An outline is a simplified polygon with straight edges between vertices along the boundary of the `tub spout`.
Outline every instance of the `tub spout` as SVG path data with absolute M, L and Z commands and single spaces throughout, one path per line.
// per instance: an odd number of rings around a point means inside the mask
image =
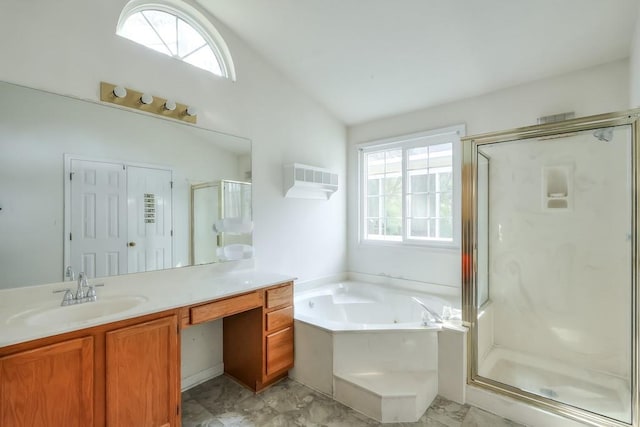
M 433 320 L 434 323 L 442 324 L 443 320 L 441 316 L 427 306 L 421 301 L 415 297 L 411 297 L 413 301 L 420 305 L 424 310 L 423 317 L 423 326 L 430 326 L 428 317 L 430 316 Z M 427 315 L 425 319 L 425 314 Z

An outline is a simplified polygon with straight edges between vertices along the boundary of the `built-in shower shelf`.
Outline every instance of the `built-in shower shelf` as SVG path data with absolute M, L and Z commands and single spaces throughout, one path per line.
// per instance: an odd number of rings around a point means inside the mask
M 573 190 L 572 169 L 571 165 L 558 165 L 556 166 L 547 166 L 543 167 L 543 184 L 542 188 L 543 194 L 543 209 L 552 211 L 567 210 L 572 207 Z
M 569 201 L 566 194 L 562 195 L 556 195 L 552 194 L 547 196 L 546 203 L 546 209 L 567 209 L 569 205 Z

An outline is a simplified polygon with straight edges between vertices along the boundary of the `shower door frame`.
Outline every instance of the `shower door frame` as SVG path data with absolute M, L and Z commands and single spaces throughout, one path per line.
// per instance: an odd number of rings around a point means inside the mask
M 467 384 L 491 391 L 572 419 L 598 426 L 617 427 L 640 426 L 639 407 L 639 389 L 640 384 L 639 365 L 640 337 L 639 318 L 640 296 L 637 288 L 640 281 L 640 230 L 638 226 L 640 210 L 638 192 L 640 188 L 640 175 L 638 170 L 640 163 L 640 108 L 631 110 L 597 115 L 557 122 L 469 136 L 461 138 L 463 154 L 462 183 L 462 296 L 463 322 L 469 329 L 467 347 Z M 478 177 L 477 173 L 478 147 L 485 145 L 535 138 L 550 138 L 555 136 L 619 125 L 631 125 L 631 208 L 632 244 L 631 248 L 632 262 L 631 286 L 632 322 L 631 335 L 632 345 L 631 398 L 631 424 L 619 421 L 564 403 L 559 402 L 479 375 L 477 355 L 478 338 L 477 321 L 478 309 L 476 305 L 478 280 L 477 273 L 478 217 L 477 205 L 478 201 Z

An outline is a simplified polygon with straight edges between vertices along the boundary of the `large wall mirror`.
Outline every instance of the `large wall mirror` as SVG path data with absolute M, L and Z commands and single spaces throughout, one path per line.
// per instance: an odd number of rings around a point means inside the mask
M 251 257 L 251 142 L 247 139 L 137 112 L 0 82 L 0 237 L 0 289 L 70 280 L 72 275 L 66 271 L 84 271 L 90 278 L 170 268 Z

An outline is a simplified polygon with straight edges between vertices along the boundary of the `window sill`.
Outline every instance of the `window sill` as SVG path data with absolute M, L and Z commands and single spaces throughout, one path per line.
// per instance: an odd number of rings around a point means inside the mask
M 457 242 L 445 243 L 420 243 L 402 242 L 384 241 L 360 240 L 358 243 L 358 247 L 384 247 L 402 249 L 400 248 L 411 249 L 415 249 L 429 251 L 433 251 L 460 252 L 460 246 Z

